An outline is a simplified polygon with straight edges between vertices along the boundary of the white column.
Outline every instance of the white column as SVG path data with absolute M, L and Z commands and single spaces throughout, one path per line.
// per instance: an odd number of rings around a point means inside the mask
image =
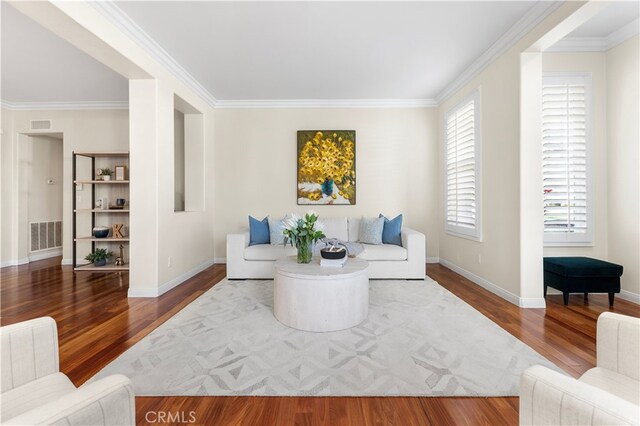
M 129 80 L 129 121 L 130 143 L 130 202 L 131 206 L 130 221 L 130 260 L 129 297 L 157 296 L 159 283 L 158 278 L 158 162 L 158 85 L 157 80 L 146 79 L 144 80 Z

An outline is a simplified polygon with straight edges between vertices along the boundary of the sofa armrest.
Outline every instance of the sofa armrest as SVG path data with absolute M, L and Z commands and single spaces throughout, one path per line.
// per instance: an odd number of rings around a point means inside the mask
M 640 319 L 604 311 L 598 318 L 597 325 L 597 366 L 614 371 L 640 381 L 639 361 L 640 357 Z
M 131 381 L 123 375 L 112 375 L 100 380 L 82 386 L 76 391 L 8 420 L 6 424 L 19 425 L 43 425 L 58 424 L 81 425 L 135 425 L 135 397 Z
M 426 238 L 424 234 L 418 231 L 409 228 L 403 227 L 401 231 L 401 238 L 403 247 L 407 250 L 407 259 L 410 265 L 409 278 L 415 278 L 424 279 L 425 275 L 426 251 Z
M 636 424 L 640 421 L 638 406 L 605 391 L 542 366 L 532 366 L 523 373 L 520 382 L 520 425 L 583 425 L 622 424 L 627 425 Z
M 419 258 L 423 264 L 426 262 L 426 240 L 425 235 L 418 231 L 406 227 L 401 229 L 401 238 L 403 247 L 407 249 L 408 255 L 413 258 Z
M 0 328 L 1 392 L 5 392 L 42 377 L 59 372 L 58 336 L 56 322 L 50 317 L 43 317 L 6 326 Z
M 250 239 L 249 230 L 244 229 L 236 233 L 231 233 L 227 235 L 226 248 L 227 272 L 227 278 L 232 279 L 242 278 L 242 266 L 245 260 L 244 257 L 244 250 L 248 247 Z

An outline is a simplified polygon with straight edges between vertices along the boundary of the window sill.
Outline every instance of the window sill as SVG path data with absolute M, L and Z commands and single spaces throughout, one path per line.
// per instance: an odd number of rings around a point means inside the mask
M 446 229 L 445 232 L 448 235 L 465 239 L 477 242 L 482 242 L 482 238 L 481 236 L 471 235 L 465 233 L 459 232 L 453 231 L 455 230 Z

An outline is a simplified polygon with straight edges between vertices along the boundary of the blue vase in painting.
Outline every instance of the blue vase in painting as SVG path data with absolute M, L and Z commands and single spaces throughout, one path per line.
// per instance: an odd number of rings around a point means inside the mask
M 331 196 L 333 192 L 334 183 L 333 179 L 326 178 L 322 185 L 321 184 L 322 193 L 328 195 L 326 196 Z

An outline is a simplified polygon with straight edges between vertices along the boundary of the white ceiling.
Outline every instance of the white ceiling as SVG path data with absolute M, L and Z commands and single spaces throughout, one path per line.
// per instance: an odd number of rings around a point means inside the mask
M 125 1 L 115 3 L 218 100 L 335 99 L 424 99 L 433 98 L 525 14 L 534 2 L 511 1 L 507 2 L 174 2 Z
M 638 19 L 640 15 L 640 2 L 636 1 L 617 1 L 611 3 L 607 8 L 568 35 L 568 37 L 606 37 L 633 21 Z
M 119 1 L 114 4 L 133 21 L 129 23 L 142 30 L 183 68 L 207 91 L 218 99 L 226 101 L 323 100 L 427 100 L 436 98 L 533 7 L 534 1 L 400 2 L 238 2 Z M 127 101 L 127 80 L 2 2 L 1 55 L 1 99 L 11 103 L 102 102 Z M 569 37 L 605 37 L 638 17 L 639 2 L 615 2 L 602 13 L 572 33 Z
M 124 78 L 78 49 L 55 35 L 18 11 L 2 0 L 1 5 L 1 99 L 9 103 L 107 102 L 128 101 L 128 81 Z

